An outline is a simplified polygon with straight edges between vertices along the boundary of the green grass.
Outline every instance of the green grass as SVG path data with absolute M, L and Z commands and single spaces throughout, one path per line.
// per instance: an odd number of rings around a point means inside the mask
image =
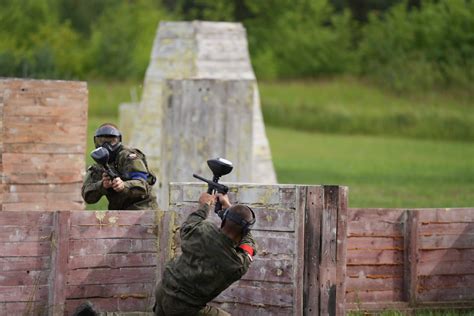
M 309 131 L 344 134 L 381 135 L 400 136 L 412 138 L 460 140 L 474 141 L 474 97 L 466 93 L 459 93 L 434 92 L 408 96 L 393 94 L 356 80 L 347 78 L 334 80 L 309 82 L 269 83 L 260 83 L 262 106 L 265 121 L 267 125 L 277 126 Z
M 401 207 L 405 208 L 424 207 L 465 207 L 474 205 L 474 171 L 473 166 L 474 148 L 473 143 L 390 138 L 367 136 L 334 135 L 303 132 L 280 128 L 266 127 L 279 183 L 324 184 L 337 184 L 349 186 L 349 207 Z

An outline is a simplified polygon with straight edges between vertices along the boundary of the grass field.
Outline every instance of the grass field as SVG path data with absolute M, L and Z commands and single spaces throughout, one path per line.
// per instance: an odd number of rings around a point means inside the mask
M 424 207 L 465 207 L 474 205 L 474 171 L 473 167 L 474 147 L 471 143 L 364 136 L 335 135 L 304 132 L 266 126 L 279 183 L 326 184 L 339 184 L 349 186 L 349 207 L 401 207 L 405 208 Z
M 349 207 L 461 207 L 474 206 L 474 146 L 470 134 L 474 126 L 474 102 L 467 98 L 437 93 L 421 96 L 402 97 L 392 95 L 356 81 L 344 79 L 340 81 L 302 83 L 273 83 L 259 84 L 265 117 L 267 132 L 279 183 L 324 184 L 339 184 L 349 186 Z M 142 86 L 134 82 L 120 83 L 89 82 L 90 105 L 89 120 L 88 154 L 92 148 L 92 132 L 102 122 L 117 122 L 117 104 L 130 101 L 132 95 L 139 95 Z M 429 132 L 437 126 L 430 121 L 425 124 L 413 123 L 412 134 L 371 125 L 370 120 L 363 121 L 366 116 L 374 118 L 390 117 L 390 113 L 398 113 L 403 117 L 413 117 L 435 112 L 443 126 L 454 117 L 461 122 L 456 133 L 446 132 L 449 137 L 439 137 L 439 132 Z M 323 126 L 312 131 L 296 131 L 299 127 L 282 120 L 272 123 L 268 116 L 267 106 L 284 107 L 293 106 L 297 117 L 318 117 L 313 114 L 318 113 Z M 335 118 L 323 111 L 312 113 L 310 109 L 321 107 L 329 109 L 332 105 L 348 118 L 340 123 L 362 120 L 368 132 L 343 131 L 338 127 L 337 120 L 332 124 L 327 123 Z M 88 206 L 88 209 L 101 209 L 105 204 Z M 298 104 L 304 104 L 306 108 L 300 109 Z M 86 161 L 91 162 L 89 154 Z M 445 129 L 452 128 L 448 124 Z
M 348 78 L 343 79 L 312 82 L 266 83 L 259 84 L 264 115 L 267 125 L 286 127 L 302 130 L 328 133 L 374 135 L 416 138 L 474 141 L 474 95 L 458 92 L 433 92 L 407 96 L 393 94 L 357 80 Z

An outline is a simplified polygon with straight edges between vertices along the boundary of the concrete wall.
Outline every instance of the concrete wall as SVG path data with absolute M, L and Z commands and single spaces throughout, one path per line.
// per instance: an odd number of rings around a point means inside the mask
M 243 173 L 235 180 L 241 182 L 276 183 L 276 177 L 271 158 L 270 150 L 263 123 L 257 84 L 251 65 L 247 47 L 246 32 L 241 23 L 207 22 L 161 22 L 158 30 L 145 79 L 142 99 L 139 106 L 134 108 L 127 105 L 120 108 L 120 127 L 125 131 L 131 131 L 131 135 L 129 145 L 139 148 L 147 155 L 150 167 L 154 170 L 162 186 L 157 186 L 160 207 L 167 208 L 167 180 L 176 181 L 189 181 L 187 176 L 183 178 L 175 174 L 170 170 L 164 169 L 164 160 L 163 143 L 168 137 L 175 138 L 183 124 L 170 128 L 164 124 L 170 112 L 165 109 L 169 103 L 169 84 L 166 80 L 209 80 L 209 86 L 212 91 L 219 90 L 219 86 L 228 86 L 230 82 L 241 81 L 249 86 L 242 96 L 230 90 L 225 93 L 233 98 L 220 99 L 223 107 L 228 107 L 228 111 L 234 110 L 235 103 L 248 102 L 252 129 L 248 131 L 244 141 L 249 143 L 250 150 L 246 152 L 246 163 L 251 165 L 251 172 Z M 221 156 L 228 154 L 223 147 L 220 151 L 202 151 L 196 156 L 188 157 L 188 162 L 199 165 L 203 164 L 207 159 L 214 158 L 214 154 Z M 201 99 L 202 116 L 208 114 L 212 104 L 207 104 L 206 99 Z M 198 98 L 197 92 L 183 90 L 180 95 L 188 94 L 187 99 Z M 224 144 L 230 135 L 218 135 L 223 138 L 217 143 Z M 199 132 L 188 129 L 185 137 Z M 236 162 L 235 170 L 245 168 Z M 132 123 L 126 121 L 131 117 L 135 118 Z M 242 120 L 234 114 L 233 119 Z M 180 164 L 177 168 L 187 168 Z M 187 155 L 183 152 L 176 155 Z M 194 105 L 191 101 L 186 105 Z

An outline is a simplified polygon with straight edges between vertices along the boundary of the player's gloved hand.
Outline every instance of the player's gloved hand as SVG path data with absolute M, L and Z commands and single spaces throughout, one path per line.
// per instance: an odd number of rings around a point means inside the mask
M 209 194 L 206 192 L 202 192 L 199 199 L 199 204 L 202 205 L 206 204 L 208 205 L 212 205 L 214 204 L 216 200 L 216 196 L 214 195 Z

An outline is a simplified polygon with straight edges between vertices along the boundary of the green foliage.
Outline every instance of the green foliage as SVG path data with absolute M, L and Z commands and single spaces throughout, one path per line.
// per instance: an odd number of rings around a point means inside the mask
M 111 77 L 120 79 L 135 78 L 143 78 L 144 73 L 149 62 L 149 58 L 155 33 L 157 29 L 158 23 L 165 15 L 149 1 L 138 1 L 136 2 L 122 2 L 114 7 L 105 11 L 93 28 L 91 40 L 91 55 L 89 59 L 91 63 L 91 72 L 98 76 Z
M 474 80 L 474 37 L 472 32 L 466 31 L 474 29 L 474 2 L 463 0 L 443 0 L 441 1 L 424 1 L 420 9 L 407 10 L 405 4 L 401 4 L 394 7 L 384 16 L 371 15 L 367 24 L 363 28 L 359 48 L 361 73 L 373 77 L 386 86 L 402 91 L 420 89 L 428 89 L 448 85 L 469 88 Z
M 474 29 L 474 0 L 368 0 L 360 7 L 358 1 L 324 0 L 271 0 L 265 1 L 243 0 L 180 0 L 176 1 L 122 0 L 84 1 L 58 0 L 1 0 L 0 26 L 0 76 L 77 79 L 93 78 L 142 79 L 147 66 L 158 23 L 163 20 L 185 20 L 238 21 L 243 23 L 247 30 L 251 59 L 258 79 L 314 78 L 348 74 L 369 78 L 377 84 L 401 92 L 457 87 L 467 91 L 472 90 L 474 77 L 474 35 L 470 30 Z

